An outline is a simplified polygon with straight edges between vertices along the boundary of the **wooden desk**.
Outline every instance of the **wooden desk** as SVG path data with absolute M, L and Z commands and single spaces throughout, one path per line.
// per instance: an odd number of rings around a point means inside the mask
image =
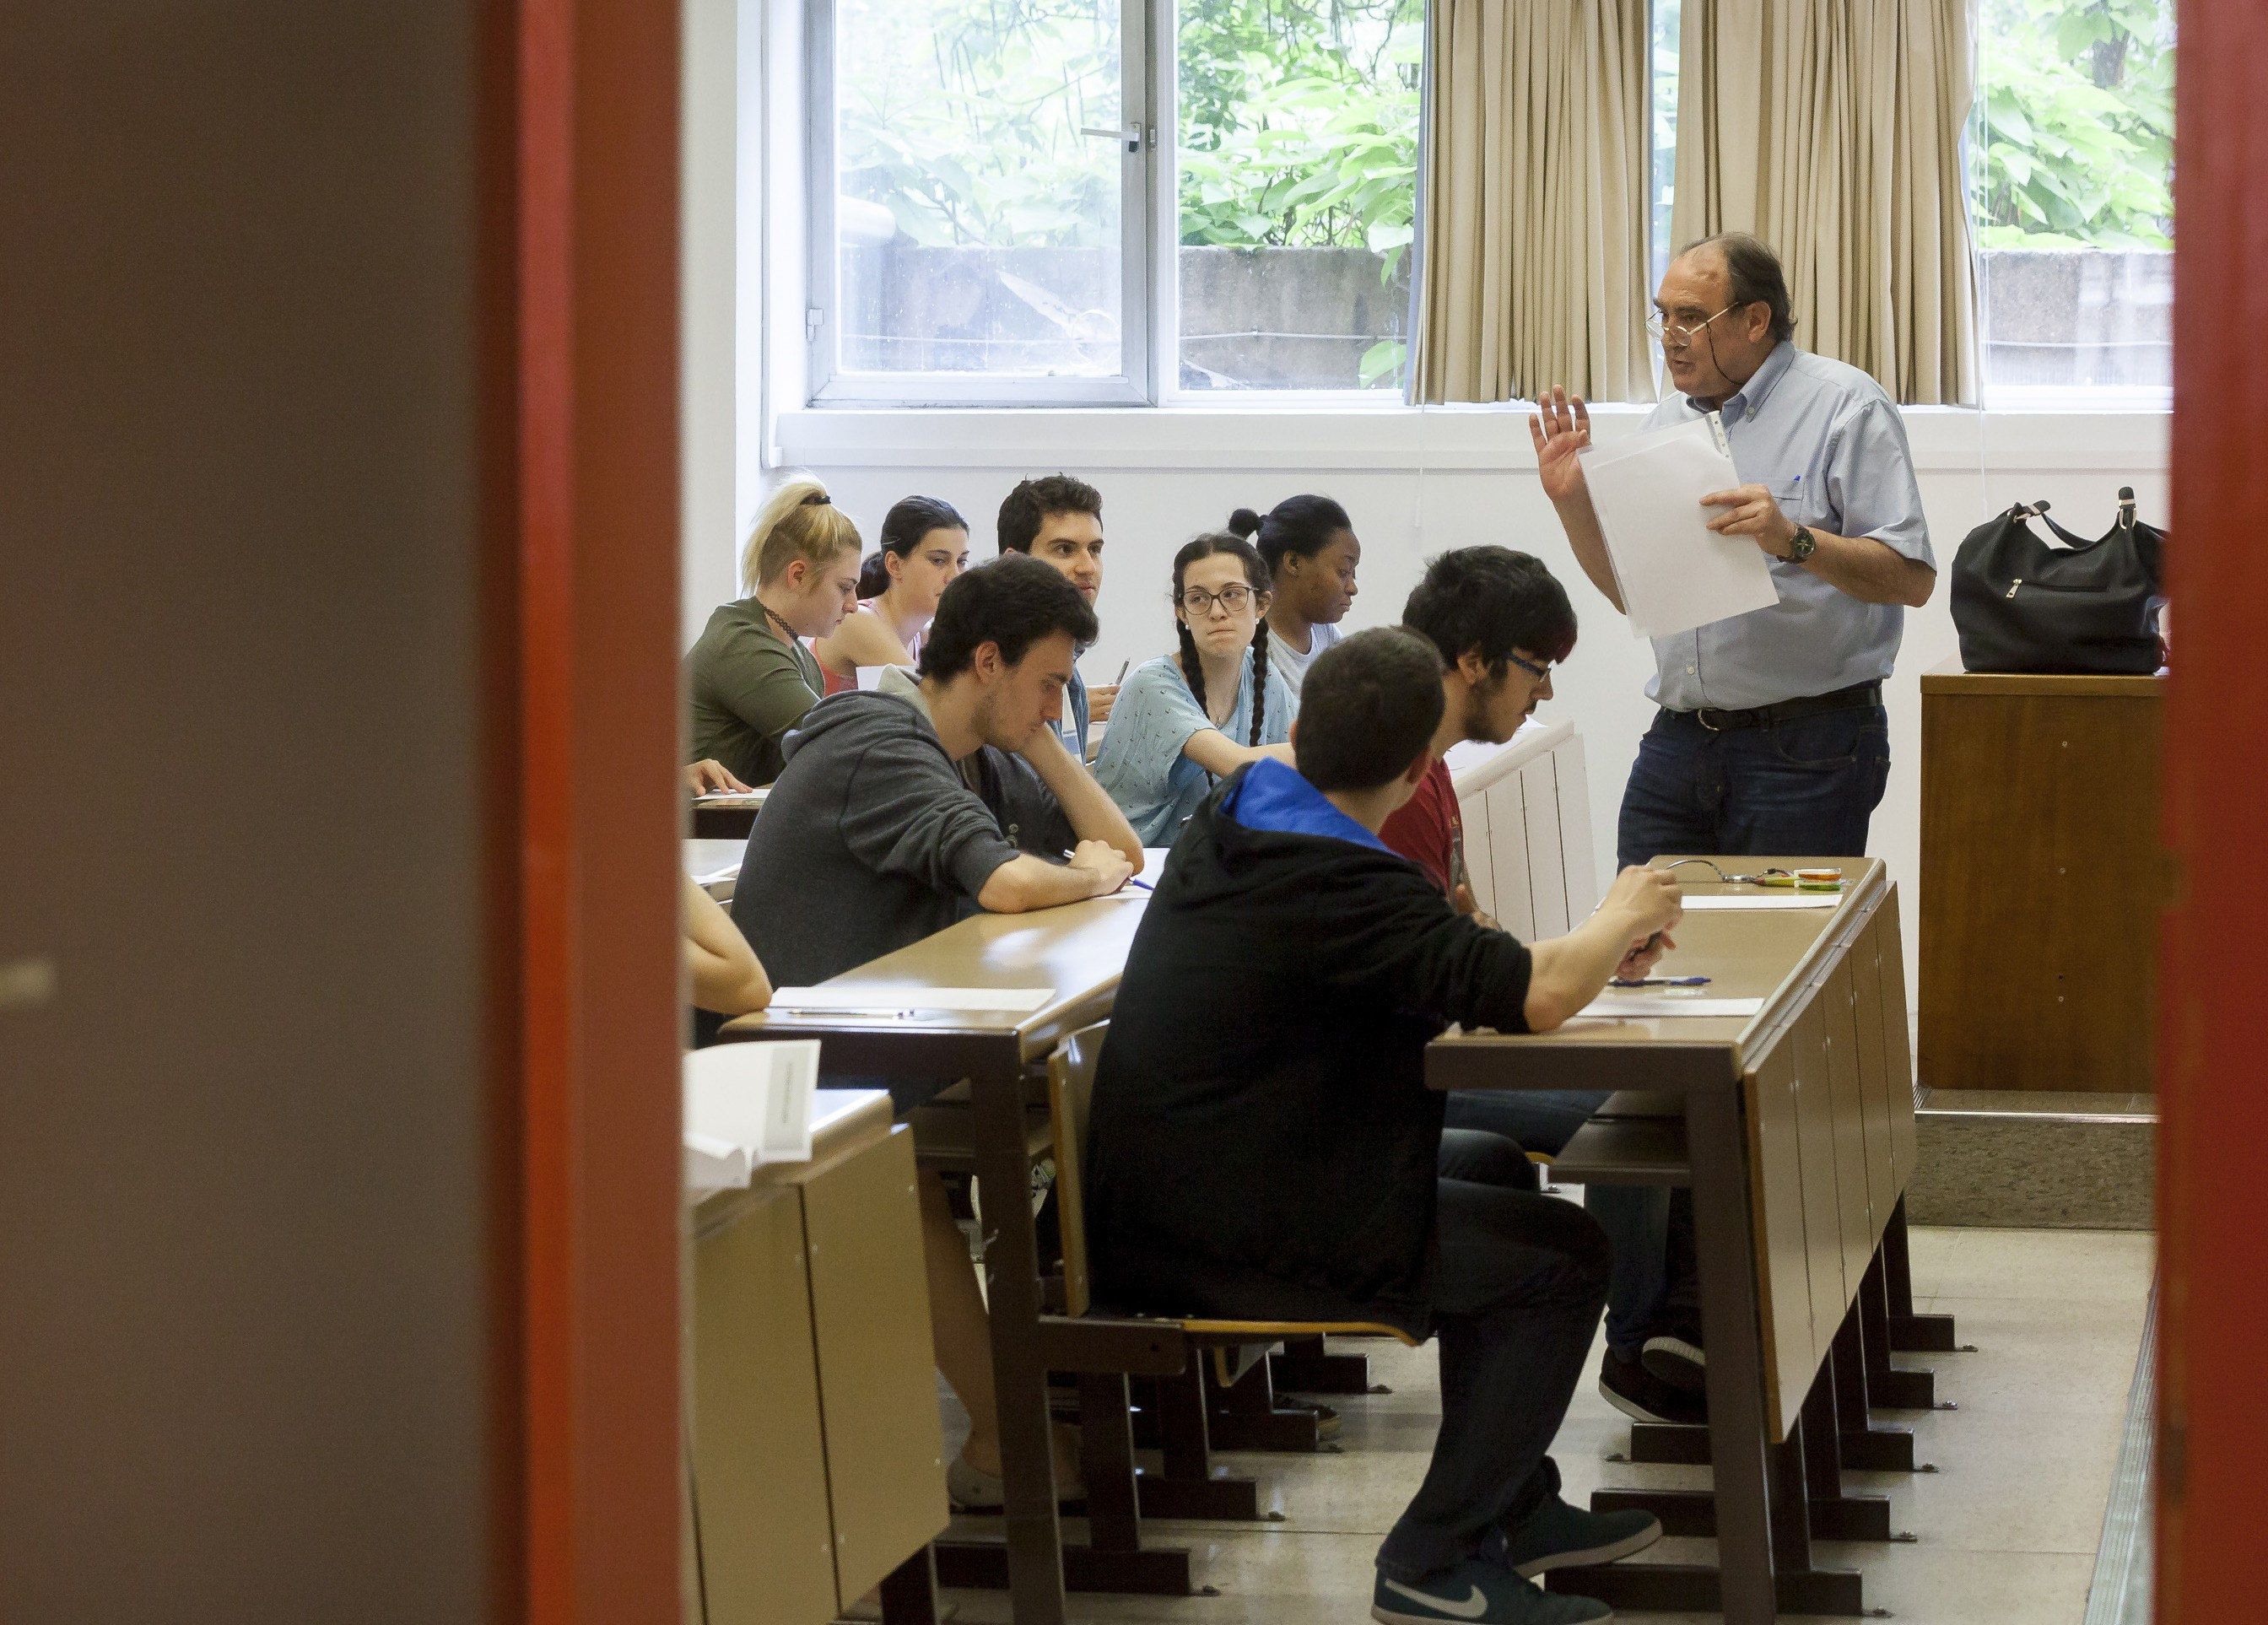
M 1146 1371 L 1169 1376 L 1182 1368 L 1180 1354 L 1151 1368 L 1127 1364 L 1119 1323 L 1044 1314 L 1028 1183 L 1025 1111 L 1034 1093 L 1026 1082 L 1066 1033 L 1108 1017 L 1146 893 L 1135 893 L 1021 915 L 982 914 L 828 982 L 885 1008 L 915 1011 L 902 1019 L 846 1012 L 764 1012 L 726 1024 L 725 1040 L 821 1037 L 828 1072 L 969 1082 L 978 1178 L 986 1191 L 1014 1193 L 1012 1200 L 986 1203 L 984 1266 L 1005 1471 L 1005 1579 L 1019 1625 L 1063 1625 L 1068 1557 L 1112 1560 L 1114 1574 L 1150 1566 L 1159 1571 L 1149 1589 L 1168 1588 L 1175 1562 L 1185 1577 L 1186 1552 L 1066 1552 L 1062 1540 L 1049 1438 L 1047 1380 L 1049 1371 Z M 1044 1006 L 1029 1013 L 921 1010 L 923 993 L 934 987 L 1041 988 L 1054 990 Z M 947 1577 L 994 1579 L 992 1570 Z M 1107 1359 L 1096 1351 L 1102 1339 L 1112 1339 Z
M 689 808 L 689 826 L 692 836 L 696 839 L 727 840 L 745 843 L 769 790 L 769 787 L 759 787 L 749 791 L 724 796 L 692 798 Z
M 892 1127 L 889 1096 L 880 1091 L 821 1091 L 815 1099 L 813 1159 L 758 1168 L 748 1188 L 709 1195 L 692 1211 L 690 1480 L 700 1617 L 708 1625 L 824 1625 L 884 1582 L 927 1585 L 929 1544 L 948 1522 L 911 1136 Z
M 2160 915 L 2167 896 L 2158 820 L 2162 681 L 2157 678 L 1965 674 L 1955 663 L 1922 677 L 1923 721 L 1919 1022 L 1920 1081 L 1937 1088 L 2139 1092 L 2154 1087 L 2156 964 Z
M 1428 1047 L 1427 1081 L 1437 1088 L 1605 1088 L 1652 1094 L 1653 1107 L 1627 1098 L 1608 1108 L 1683 1110 L 1684 1173 L 1693 1189 L 1715 1487 L 1712 1506 L 1668 1496 L 1670 1533 L 1699 1533 L 1705 1518 L 1719 1538 L 1721 1571 L 1674 1564 L 1626 1564 L 1586 1571 L 1568 1587 L 1631 1609 L 1722 1610 L 1731 1621 L 1771 1621 L 1779 1611 L 1858 1613 L 1859 1576 L 1811 1566 L 1806 1474 L 1839 1439 L 1831 1385 L 1820 1379 L 1831 1349 L 1845 1350 L 1835 1381 L 1862 1372 L 1853 1305 L 1877 1302 L 1882 1326 L 1907 1288 L 1877 1251 L 1891 1231 L 1903 1241 L 1900 1201 L 1914 1162 L 1913 1098 L 1896 896 L 1880 862 L 1842 860 L 1846 892 L 1834 908 L 1690 912 L 1663 973 L 1710 974 L 1712 996 L 1762 998 L 1755 1018 L 1578 1021 L 1550 1035 L 1448 1034 Z M 1740 865 L 1817 864 L 1821 859 L 1742 858 Z M 1742 891 L 1713 884 L 1687 886 L 1690 896 Z M 1884 1505 L 1850 1514 L 1888 1527 Z M 1825 1416 L 1803 1438 L 1826 1393 Z M 1887 1352 L 1871 1368 L 1889 1377 Z

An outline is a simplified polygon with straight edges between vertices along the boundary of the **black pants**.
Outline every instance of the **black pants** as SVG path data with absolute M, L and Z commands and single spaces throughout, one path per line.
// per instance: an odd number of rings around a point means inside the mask
M 1574 1203 L 1499 1183 L 1444 1176 L 1437 1185 L 1440 1263 L 1434 1291 L 1443 1415 L 1427 1476 L 1380 1549 L 1377 1567 L 1389 1577 L 1412 1583 L 1454 1566 L 1480 1550 L 1496 1531 L 1515 1526 L 1557 1489 L 1557 1474 L 1548 1454 L 1588 1353 L 1606 1297 L 1610 1266 L 1607 1237 Z M 1516 1174 L 1509 1158 L 1527 1161 L 1509 1142 L 1483 1135 L 1444 1153 L 1466 1171 Z

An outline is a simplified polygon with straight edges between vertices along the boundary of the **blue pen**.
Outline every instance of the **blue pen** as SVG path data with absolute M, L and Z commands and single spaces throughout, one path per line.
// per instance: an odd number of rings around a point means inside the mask
M 1145 891 L 1153 891 L 1155 887 L 1150 883 L 1137 878 L 1130 878 L 1127 884 L 1131 886 Z
M 1712 979 L 1705 975 L 1630 979 L 1616 979 L 1609 985 L 1624 989 L 1656 987 L 1679 988 L 1705 986 L 1709 984 Z

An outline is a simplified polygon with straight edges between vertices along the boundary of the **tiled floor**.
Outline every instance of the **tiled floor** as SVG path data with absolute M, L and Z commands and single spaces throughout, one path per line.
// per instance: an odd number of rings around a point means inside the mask
M 1950 1312 L 1977 1353 L 1898 1359 L 1937 1370 L 1940 1398 L 1958 1403 L 1957 1412 L 1885 1414 L 1884 1419 L 1914 1427 L 1920 1457 L 1940 1467 L 1933 1475 L 1848 1474 L 1851 1489 L 1889 1496 L 1896 1526 L 1919 1536 L 1913 1545 L 1818 1544 L 1820 1562 L 1864 1572 L 1867 1603 L 1917 1625 L 2079 1625 L 2086 1600 L 2154 1265 L 2152 1237 L 2125 1232 L 1917 1230 L 1912 1237 L 1917 1306 Z M 1271 1486 L 1285 1521 L 1260 1526 L 1145 1524 L 1145 1539 L 1194 1547 L 1214 1598 L 1072 1598 L 1073 1620 L 1210 1625 L 1294 1625 L 1366 1620 L 1374 1547 L 1421 1477 L 1439 1414 L 1432 1352 L 1370 1342 L 1374 1372 L 1394 1393 L 1344 1401 L 1344 1454 L 1303 1458 L 1252 1455 L 1223 1458 Z M 1601 1485 L 1705 1486 L 1706 1468 L 1644 1467 L 1606 1460 L 1627 1445 L 1627 1425 L 1586 1379 L 1555 1449 L 1572 1500 Z M 949 1592 L 958 1620 L 977 1625 L 1007 1621 L 1005 1599 L 995 1593 Z M 1664 1540 L 1646 1557 L 1706 1561 L 1711 1542 Z M 1713 1616 L 1623 1614 L 1653 1625 Z

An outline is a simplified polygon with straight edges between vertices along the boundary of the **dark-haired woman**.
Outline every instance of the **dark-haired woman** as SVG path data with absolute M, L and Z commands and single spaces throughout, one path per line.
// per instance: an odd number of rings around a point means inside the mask
M 1264 515 L 1241 508 L 1230 518 L 1229 532 L 1253 540 L 1271 578 L 1274 597 L 1266 615 L 1270 634 L 1270 659 L 1296 699 L 1313 658 L 1340 639 L 1339 623 L 1353 606 L 1361 548 L 1344 509 L 1330 497 L 1309 494 L 1287 498 Z
M 1215 781 L 1265 755 L 1290 763 L 1289 732 L 1297 701 L 1268 659 L 1269 571 L 1254 547 L 1234 535 L 1208 533 L 1184 545 L 1174 560 L 1173 596 L 1180 651 L 1144 664 L 1122 686 L 1095 763 L 1095 778 L 1123 810 L 1146 847 L 1169 846 Z
M 858 667 L 912 666 L 918 659 L 921 640 L 933 617 L 946 585 L 968 565 L 968 524 L 953 506 L 940 499 L 919 496 L 905 498 L 891 507 L 881 526 L 879 548 L 862 562 L 858 612 L 845 616 L 834 632 L 814 645 L 829 695 L 856 688 Z

